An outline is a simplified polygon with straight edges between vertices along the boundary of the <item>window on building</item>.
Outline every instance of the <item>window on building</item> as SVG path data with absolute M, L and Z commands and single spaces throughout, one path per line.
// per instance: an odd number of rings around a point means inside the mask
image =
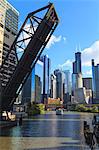
M 3 29 L 3 26 L 0 22 L 0 25 Z
M 9 33 L 10 31 L 6 26 L 5 28 Z
M 9 48 L 9 45 L 5 43 L 3 45 L 8 48 Z
M 9 35 L 5 33 L 4 32 L 4 36 L 8 38 L 9 38 Z

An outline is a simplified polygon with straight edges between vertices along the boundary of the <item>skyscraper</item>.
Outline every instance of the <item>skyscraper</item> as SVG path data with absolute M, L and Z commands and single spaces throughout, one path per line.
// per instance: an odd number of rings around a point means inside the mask
M 73 62 L 73 73 L 77 74 L 75 73 L 81 73 L 81 52 L 77 52 L 76 54 L 75 52 L 75 62 Z
M 71 75 L 69 70 L 64 70 L 66 71 L 63 71 L 65 75 L 65 93 L 67 93 L 71 94 Z
M 75 103 L 85 103 L 85 96 L 86 92 L 84 87 L 83 89 L 82 75 L 81 68 L 81 52 L 77 52 L 76 54 L 75 52 L 75 61 L 73 62 L 73 66 L 72 81 L 72 102 Z
M 0 3 L 0 67 L 1 65 L 4 60 L 4 59 L 8 53 L 9 50 L 14 40 L 16 35 L 17 35 L 18 29 L 18 19 L 19 13 L 11 4 L 6 1 L 8 0 L 1 0 Z M 17 59 L 16 52 L 13 50 L 12 49 L 10 56 L 8 61 L 7 59 L 4 70 L 4 74 L 2 75 L 1 73 L 1 77 L 2 87 L 5 87 L 9 79 L 13 72 L 12 70 L 14 70 L 16 65 L 17 65 Z
M 57 69 L 57 70 L 54 71 L 54 73 L 56 77 L 56 96 L 57 98 L 61 98 L 63 100 L 64 93 L 65 89 L 65 76 L 64 72 L 61 71 Z
M 93 103 L 96 102 L 94 103 L 99 103 L 99 65 L 98 63 L 95 67 L 94 62 L 94 61 L 92 58 L 92 79 L 93 93 Z
M 31 76 L 31 83 L 30 83 L 28 82 L 30 81 L 26 81 L 30 84 L 32 84 L 30 86 L 30 93 L 31 91 L 31 87 L 32 89 L 32 91 L 35 91 L 30 94 L 30 102 L 31 100 L 31 95 L 32 93 L 33 99 L 32 97 L 32 101 L 35 101 L 36 100 L 37 102 L 37 98 L 35 97 L 39 97 L 36 95 L 41 92 L 38 92 L 37 91 L 38 87 L 40 87 L 39 85 L 41 85 L 41 91 L 42 97 L 40 98 L 39 103 L 41 99 L 41 101 L 43 104 L 45 99 L 46 101 L 50 94 L 50 58 L 49 60 L 48 56 L 44 55 L 43 57 L 42 55 L 36 64 L 35 67 L 35 73 L 32 73 Z M 37 75 L 35 80 L 34 74 Z M 32 83 L 34 82 L 35 84 Z M 27 84 L 26 86 L 28 87 Z M 41 78 L 38 78 L 39 77 Z M 34 89 L 36 90 L 33 90 Z
M 92 91 L 92 78 L 90 77 L 86 77 L 88 78 L 83 78 L 83 87 L 85 87 L 87 89 L 91 89 Z
M 85 99 L 87 104 L 90 104 L 88 103 L 92 104 L 92 78 L 90 77 L 85 77 L 87 78 L 83 78 L 83 87 L 85 87 L 86 93 L 86 99 Z
M 54 99 L 56 98 L 56 76 L 53 74 L 51 74 L 51 98 L 55 98 Z
M 38 95 L 41 95 L 42 91 L 42 79 L 41 79 L 43 75 L 43 65 L 41 61 L 39 60 L 38 60 L 30 75 L 27 80 L 23 87 L 22 94 L 22 102 L 23 104 L 31 102 L 39 102 L 41 103 L 42 101 L 41 96 Z M 39 98 L 38 100 L 36 99 Z
M 40 57 L 40 61 L 44 62 L 43 63 L 43 94 L 42 92 L 43 98 L 43 103 L 45 98 L 46 100 L 50 94 L 50 68 L 51 62 L 47 55 L 45 55 Z
M 22 92 L 22 104 L 26 104 L 30 102 L 34 102 L 35 100 L 35 69 L 34 67 L 26 82 L 23 87 Z
M 73 68 L 72 81 L 72 89 L 73 91 L 78 88 L 82 88 L 83 86 L 82 78 L 81 65 L 81 52 L 77 52 L 76 54 L 75 52 L 75 61 L 73 63 Z
M 37 75 L 35 75 L 35 102 L 37 103 L 41 103 L 41 80 L 39 76 Z
M 72 89 L 73 91 L 78 88 L 82 88 L 83 86 L 82 78 L 82 74 L 80 73 L 78 73 L 74 74 L 73 72 L 72 77 Z

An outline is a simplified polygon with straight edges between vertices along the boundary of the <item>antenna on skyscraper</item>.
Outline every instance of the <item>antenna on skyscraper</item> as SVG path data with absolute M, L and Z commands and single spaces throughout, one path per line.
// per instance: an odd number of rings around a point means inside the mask
M 79 47 L 78 51 L 81 52 L 81 47 L 79 42 Z
M 75 51 L 77 52 L 77 44 L 76 47 Z

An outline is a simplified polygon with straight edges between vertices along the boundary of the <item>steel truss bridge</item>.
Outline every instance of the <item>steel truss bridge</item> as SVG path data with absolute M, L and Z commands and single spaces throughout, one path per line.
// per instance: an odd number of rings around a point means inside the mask
M 5 86 L 3 86 L 1 87 L 2 91 L 1 90 L 0 105 L 0 109 L 3 110 L 10 110 L 12 107 L 23 86 L 30 74 L 32 70 L 40 56 L 42 52 L 46 46 L 50 38 L 57 26 L 59 22 L 59 20 L 53 4 L 51 3 L 48 4 L 48 5 L 35 11 L 28 14 L 23 24 L 14 41 L 11 47 L 2 64 L 0 70 L 0 77 L 3 81 L 3 77 L 5 72 L 5 66 L 11 56 L 12 52 L 13 51 L 14 51 L 16 55 L 17 61 L 15 66 L 13 66 L 13 70 L 8 81 Z M 20 55 L 16 52 L 22 52 L 22 55 Z M 9 66 L 8 69 L 9 71 Z

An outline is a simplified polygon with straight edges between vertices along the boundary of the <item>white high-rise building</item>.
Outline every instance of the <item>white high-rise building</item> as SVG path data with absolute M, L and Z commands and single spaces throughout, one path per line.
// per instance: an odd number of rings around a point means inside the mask
M 56 98 L 56 76 L 53 74 L 51 74 L 51 98 L 54 98 L 52 99 Z
M 65 70 L 64 72 L 65 76 L 65 89 L 64 93 L 68 93 L 71 94 L 71 75 L 69 70 Z
M 72 88 L 73 92 L 75 89 L 82 88 L 83 86 L 82 78 L 82 74 L 80 73 L 76 73 L 78 74 L 72 74 Z
M 17 34 L 18 30 L 18 20 L 19 12 L 8 2 L 6 1 L 8 0 L 0 0 L 0 65 L 1 67 L 3 60 L 4 62 L 4 59 L 8 53 L 13 42 Z M 7 60 L 5 65 L 4 66 L 4 72 L 3 77 L 1 73 L 1 76 L 2 87 L 5 87 L 9 79 L 12 74 L 14 69 L 17 64 L 17 58 L 15 50 L 12 50 L 10 55 L 9 60 Z

